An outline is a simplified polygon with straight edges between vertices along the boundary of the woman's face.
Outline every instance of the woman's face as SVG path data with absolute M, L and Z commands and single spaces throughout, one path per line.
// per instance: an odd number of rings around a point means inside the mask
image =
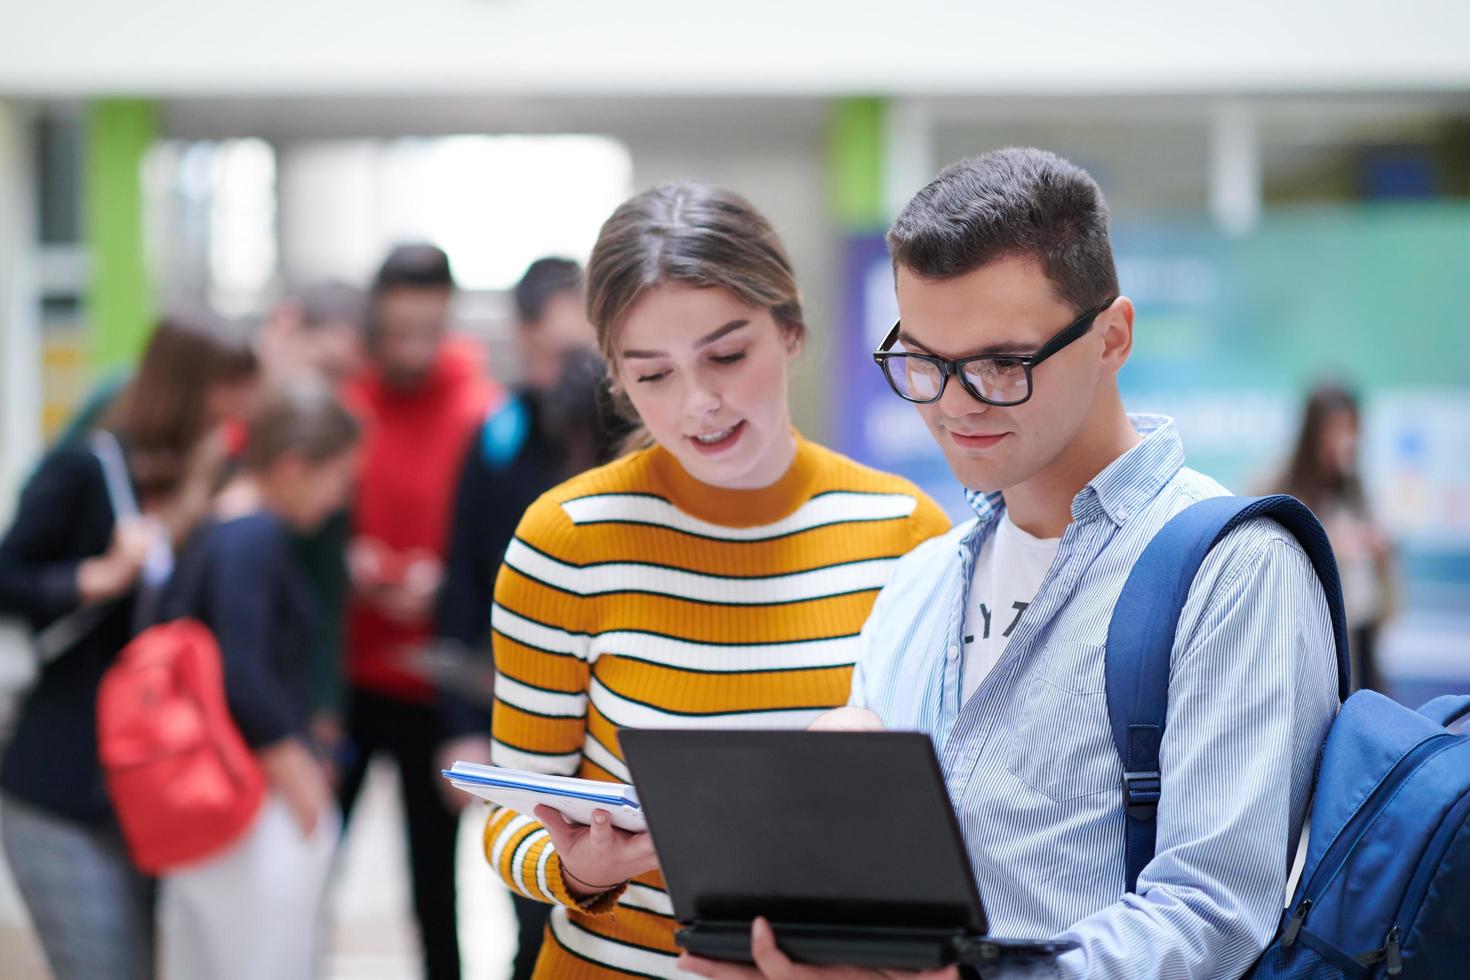
M 207 429 L 211 429 L 223 423 L 243 418 L 246 414 L 259 385 L 259 373 L 252 373 L 241 378 L 213 382 L 206 391 Z
M 787 394 L 788 366 L 799 347 L 794 334 L 777 322 L 768 310 L 748 306 L 726 289 L 667 285 L 648 290 L 631 308 L 617 338 L 614 375 L 654 439 L 674 456 L 692 477 L 711 486 L 749 490 L 774 484 L 794 459 L 795 443 L 791 432 Z
M 1319 463 L 1328 472 L 1339 475 L 1351 473 L 1355 467 L 1358 443 L 1358 421 L 1355 413 L 1340 409 L 1331 412 L 1323 420 L 1319 448 L 1320 456 Z

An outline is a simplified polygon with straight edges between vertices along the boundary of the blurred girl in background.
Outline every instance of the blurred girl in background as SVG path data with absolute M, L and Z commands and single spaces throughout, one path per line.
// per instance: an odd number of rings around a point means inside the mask
M 1296 445 L 1284 474 L 1278 481 L 1282 491 L 1298 497 L 1316 513 L 1327 531 L 1338 562 L 1353 660 L 1355 688 L 1384 691 L 1384 681 L 1376 661 L 1377 635 L 1394 610 L 1393 547 L 1386 533 L 1374 520 L 1364 489 L 1358 461 L 1361 430 L 1359 404 L 1354 394 L 1340 385 L 1328 383 L 1317 386 L 1308 396 Z
M 188 535 L 217 487 L 226 455 L 225 427 L 241 410 L 255 379 L 255 362 L 248 346 L 215 328 L 166 319 L 155 330 L 133 377 L 92 438 L 65 444 L 48 454 L 22 493 L 13 523 L 0 543 L 0 613 L 20 615 L 45 642 L 39 679 L 21 704 L 18 723 L 0 765 L 0 830 L 7 858 L 51 969 L 59 980 L 101 977 L 144 980 L 153 976 L 152 885 L 131 867 L 107 799 L 97 756 L 95 710 L 98 683 L 115 656 L 149 619 L 172 564 L 172 544 Z
M 239 471 L 220 494 L 212 513 L 185 550 L 163 604 L 165 618 L 194 617 L 210 628 L 222 652 L 226 698 L 235 723 L 262 765 L 269 792 L 248 833 L 226 851 L 162 877 L 160 901 L 164 966 L 167 977 L 254 980 L 306 980 L 315 975 L 321 903 L 341 821 L 324 765 L 310 745 L 307 663 L 321 615 L 292 538 L 310 533 L 346 504 L 358 467 L 359 425 L 326 386 L 303 381 L 267 390 L 250 415 Z

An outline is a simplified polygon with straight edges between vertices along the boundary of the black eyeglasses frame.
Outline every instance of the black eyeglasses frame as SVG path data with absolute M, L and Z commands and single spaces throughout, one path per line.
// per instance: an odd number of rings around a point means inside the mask
M 1097 317 L 1111 307 L 1118 300 L 1116 296 L 1083 314 L 1054 335 L 1033 353 L 1025 355 L 985 354 L 955 359 L 948 359 L 929 354 L 891 351 L 901 330 L 901 320 L 897 321 L 883 342 L 872 355 L 893 392 L 905 400 L 917 404 L 930 404 L 942 398 L 950 376 L 956 377 L 966 392 L 981 403 L 999 407 L 1012 407 L 1026 403 L 1034 393 L 1033 369 L 1086 334 Z M 1025 397 L 1012 401 L 999 401 L 982 395 L 965 377 L 964 368 L 969 364 L 986 360 L 1019 362 L 1025 371 L 1027 385 Z M 941 379 L 938 392 L 930 399 L 917 399 L 904 394 L 893 379 L 887 362 L 901 358 L 916 358 L 932 364 L 940 371 Z

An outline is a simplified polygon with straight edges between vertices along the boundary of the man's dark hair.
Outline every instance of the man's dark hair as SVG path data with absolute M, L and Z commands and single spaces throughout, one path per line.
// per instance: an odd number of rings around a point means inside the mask
M 1053 153 L 1033 148 L 1010 147 L 960 161 L 947 168 L 908 203 L 886 236 L 892 261 L 924 279 L 941 280 L 962 276 L 994 261 L 1010 257 L 1028 257 L 1038 261 L 1060 298 L 1082 313 L 1118 294 L 1117 276 L 1108 235 L 1109 211 L 1101 190 L 1089 173 Z
M 565 293 L 579 293 L 583 284 L 583 271 L 580 265 L 571 259 L 556 257 L 545 257 L 532 262 L 513 289 L 514 302 L 521 324 L 533 324 L 540 320 L 547 304 L 554 296 Z
M 455 284 L 447 255 L 440 247 L 427 243 L 396 245 L 382 263 L 373 281 L 372 294 L 377 295 L 395 288 L 452 290 Z

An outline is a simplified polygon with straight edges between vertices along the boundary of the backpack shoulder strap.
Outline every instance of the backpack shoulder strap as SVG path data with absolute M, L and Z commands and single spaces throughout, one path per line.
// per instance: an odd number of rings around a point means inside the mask
M 1109 624 L 1105 660 L 1107 700 L 1113 739 L 1124 767 L 1123 788 L 1126 819 L 1126 857 L 1127 891 L 1135 892 L 1138 875 L 1154 855 L 1156 835 L 1155 821 L 1161 786 L 1159 752 L 1166 724 L 1171 655 L 1179 617 L 1198 570 L 1209 551 L 1232 529 L 1253 518 L 1270 516 L 1296 537 L 1321 580 L 1332 621 L 1338 664 L 1340 700 L 1347 697 L 1350 685 L 1346 627 L 1336 563 L 1324 530 L 1310 510 L 1292 496 L 1274 495 L 1259 498 L 1224 496 L 1202 500 L 1177 514 L 1148 543 L 1126 580 Z
M 95 429 L 88 434 L 89 448 L 99 464 L 110 506 L 116 519 L 138 515 L 138 509 L 122 448 L 115 435 L 106 429 Z M 82 606 L 54 621 L 35 635 L 33 645 L 39 663 L 44 666 L 60 658 L 98 626 L 113 606 L 112 601 L 96 605 Z
M 207 521 L 201 526 L 196 528 L 184 547 L 159 598 L 154 611 L 153 623 L 163 623 L 186 619 L 194 619 L 209 624 L 211 616 L 206 593 L 207 578 L 212 560 L 209 536 L 211 524 Z
M 113 433 L 104 429 L 96 429 L 89 434 L 90 448 L 98 460 L 102 470 L 109 500 L 115 517 L 120 518 L 136 516 L 140 511 L 132 489 L 131 482 L 121 445 Z
M 1443 726 L 1450 727 L 1470 714 L 1470 695 L 1444 695 L 1427 702 L 1418 709 L 1418 713 Z
M 512 397 L 488 416 L 482 428 L 480 437 L 482 453 L 491 471 L 505 470 L 521 451 L 529 437 L 531 425 L 530 411 L 523 397 L 518 395 Z

